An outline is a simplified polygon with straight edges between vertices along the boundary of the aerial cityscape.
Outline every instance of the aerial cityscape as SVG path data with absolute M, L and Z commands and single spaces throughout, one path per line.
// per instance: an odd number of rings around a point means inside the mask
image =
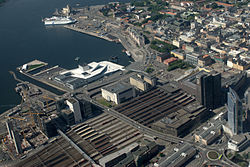
M 2 83 L 0 109 L 0 166 L 15 167 L 145 167 L 250 167 L 250 9 L 250 0 L 244 0 L 122 0 L 118 1 L 104 0 L 98 2 L 73 0 L 72 2 L 64 1 L 53 1 L 35 2 L 28 0 L 0 0 L 0 20 L 4 21 L 0 28 L 0 45 L 1 50 L 0 62 Z M 19 25 L 15 25 L 9 19 L 16 21 Z

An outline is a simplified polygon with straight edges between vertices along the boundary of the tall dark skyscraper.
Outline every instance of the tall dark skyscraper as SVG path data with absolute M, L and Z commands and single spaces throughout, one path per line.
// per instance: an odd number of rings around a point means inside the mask
M 198 78 L 199 82 L 198 83 L 199 88 L 197 90 L 199 95 L 198 98 L 201 103 L 201 104 L 210 109 L 213 109 L 218 107 L 221 103 L 221 74 L 219 73 L 215 73 L 217 74 L 203 75 L 199 77 L 201 78 Z
M 243 113 L 241 100 L 239 98 L 236 92 L 231 88 L 229 88 L 227 103 L 228 115 L 228 122 L 229 126 L 232 131 L 233 134 L 239 134 L 243 132 Z

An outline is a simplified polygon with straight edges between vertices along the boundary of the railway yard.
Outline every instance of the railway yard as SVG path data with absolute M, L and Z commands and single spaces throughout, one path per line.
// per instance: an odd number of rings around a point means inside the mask
M 145 138 L 143 134 L 136 129 L 126 124 L 114 117 L 105 113 L 103 113 L 98 116 L 88 120 L 85 122 L 72 127 L 72 129 L 65 134 L 86 153 L 96 162 L 105 156 L 118 151 L 127 146 L 144 138 Z M 91 163 L 87 160 L 82 158 L 82 155 L 74 148 L 65 139 L 60 136 L 55 140 L 47 145 L 39 151 L 23 161 L 17 164 L 17 166 L 69 166 L 91 166 Z
M 197 104 L 196 100 L 191 96 L 179 89 L 172 89 L 170 92 L 165 89 L 161 88 L 156 88 L 143 94 L 142 95 L 132 99 L 132 100 L 122 104 L 114 108 L 117 111 L 138 122 L 146 126 L 151 127 L 152 124 L 167 116 L 170 119 L 178 119 L 178 115 L 173 115 L 178 111 L 182 109 L 185 111 L 183 115 L 187 115 L 193 119 L 193 117 L 203 113 L 207 109 Z M 185 122 L 181 122 L 184 120 L 179 119 L 180 123 L 177 125 L 181 126 L 185 124 Z

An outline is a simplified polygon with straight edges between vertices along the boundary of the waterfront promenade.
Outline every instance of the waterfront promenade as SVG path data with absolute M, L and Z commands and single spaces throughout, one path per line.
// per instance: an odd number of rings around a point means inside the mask
M 87 31 L 81 28 L 77 27 L 73 25 L 65 25 L 64 27 L 68 29 L 72 30 L 86 34 L 96 37 L 106 40 L 112 42 L 112 40 L 105 36 L 101 35 L 98 34 L 93 32 Z

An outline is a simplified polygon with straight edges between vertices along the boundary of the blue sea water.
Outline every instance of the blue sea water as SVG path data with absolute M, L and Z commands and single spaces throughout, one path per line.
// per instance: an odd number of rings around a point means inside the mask
M 60 9 L 64 7 L 68 4 L 73 7 L 77 4 L 81 6 L 103 4 L 105 4 L 113 0 L 34 0 L 9 0 L 0 6 L 0 113 L 2 113 L 15 105 L 20 103 L 21 99 L 19 95 L 14 90 L 16 82 L 8 72 L 10 70 L 15 71 L 16 67 L 35 59 L 41 60 L 47 62 L 51 65 L 59 65 L 68 69 L 77 66 L 74 60 L 77 56 L 81 58 L 81 62 L 87 63 L 93 61 L 108 60 L 112 56 L 118 56 L 120 61 L 118 62 L 123 65 L 127 65 L 129 60 L 122 52 L 122 45 L 110 42 L 66 29 L 62 27 L 45 27 L 41 21 L 41 18 L 48 17 L 52 15 L 56 8 Z M 121 2 L 126 2 L 129 0 L 121 0 Z

